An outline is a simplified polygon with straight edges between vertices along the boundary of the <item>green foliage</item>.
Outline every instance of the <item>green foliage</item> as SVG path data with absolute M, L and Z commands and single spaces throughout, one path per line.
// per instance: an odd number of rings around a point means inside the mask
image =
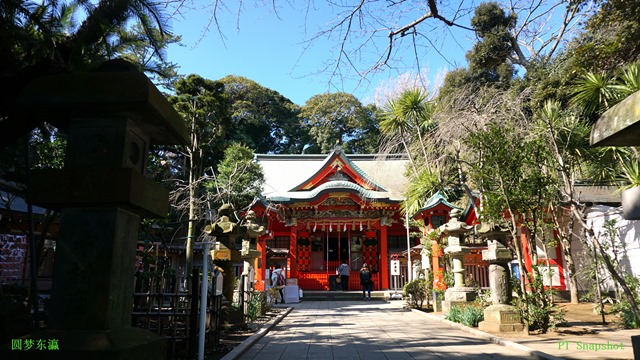
M 507 88 L 514 75 L 514 68 L 511 62 L 512 56 L 514 39 L 510 31 L 515 26 L 517 18 L 515 14 L 507 15 L 497 2 L 487 2 L 479 5 L 475 10 L 471 24 L 480 39 L 466 55 L 469 64 L 467 82 L 476 86 L 487 85 L 500 88 Z
M 632 308 L 632 303 L 626 298 L 622 298 L 620 302 L 612 306 L 612 310 L 618 314 L 625 328 L 632 329 L 640 328 L 640 319 L 637 318 L 635 313 Z M 640 303 L 640 279 L 630 274 L 625 274 L 624 279 L 636 301 L 636 303 Z
M 125 30 L 137 25 L 144 30 L 136 32 L 135 42 L 151 49 L 145 59 L 148 64 L 150 59 L 161 62 L 165 42 L 156 41 L 167 34 L 164 30 L 165 20 L 161 8 L 155 3 L 144 0 L 98 1 L 61 1 L 47 0 L 34 2 L 25 0 L 0 1 L 0 68 L 6 69 L 0 73 L 0 81 L 5 89 L 11 89 L 0 101 L 0 144 L 11 143 L 42 123 L 37 119 L 20 116 L 21 109 L 16 100 L 22 89 L 34 79 L 43 76 L 72 71 L 84 71 L 95 69 L 106 60 L 116 58 L 126 53 L 128 49 L 121 45 L 134 41 Z
M 463 308 L 456 305 L 454 305 L 450 307 L 449 312 L 445 315 L 445 319 L 453 322 L 460 323 L 461 323 L 462 314 Z
M 622 164 L 622 168 L 626 184 L 619 190 L 624 190 L 639 186 L 640 186 L 640 167 L 637 160 L 631 160 L 628 162 Z
M 360 152 L 359 146 L 367 143 L 364 138 L 377 138 L 379 133 L 375 125 L 373 117 L 375 113 L 371 108 L 365 108 L 358 99 L 351 94 L 339 92 L 316 95 L 310 98 L 302 108 L 299 115 L 302 125 L 307 129 L 312 141 L 311 146 L 307 149 L 307 153 L 328 153 L 337 145 L 341 145 L 346 151 L 354 153 Z
M 477 288 L 477 296 L 474 302 L 479 307 L 483 309 L 491 305 L 492 304 L 491 299 L 491 292 L 488 288 L 484 290 L 480 288 Z
M 229 203 L 236 204 L 240 207 L 244 207 L 250 205 L 254 199 L 260 196 L 264 182 L 264 174 L 261 167 L 254 159 L 254 152 L 249 148 L 241 144 L 231 144 L 225 151 L 224 158 L 218 167 L 217 178 L 215 183 L 208 183 L 208 189 L 220 195 L 221 201 L 218 205 L 222 205 L 222 203 Z
M 405 284 L 404 288 L 404 292 L 405 296 L 409 296 L 407 300 L 410 306 L 416 309 L 421 309 L 425 300 L 427 300 L 430 292 L 428 288 L 428 284 L 426 279 L 422 278 L 420 279 L 413 280 Z
M 497 2 L 486 2 L 481 4 L 477 7 L 471 20 L 471 25 L 480 37 L 485 37 L 490 33 L 498 29 L 506 29 L 513 28 L 517 19 L 516 15 L 514 14 L 507 15 Z
M 515 299 L 515 305 L 519 310 L 522 318 L 527 321 L 530 330 L 538 330 L 545 333 L 551 328 L 565 322 L 564 317 L 564 311 L 557 312 L 551 298 L 555 292 L 552 288 L 544 286 L 542 274 L 538 266 L 534 265 L 531 274 L 530 280 L 528 283 L 529 290 L 524 293 L 519 293 L 519 297 Z
M 168 98 L 169 101 L 183 118 L 190 133 L 191 140 L 186 153 L 190 158 L 195 172 L 194 176 L 199 177 L 204 169 L 215 165 L 221 160 L 220 156 L 226 147 L 225 135 L 230 129 L 229 105 L 223 82 L 209 80 L 195 74 L 191 74 L 175 83 L 175 95 Z M 171 164 L 178 169 L 175 171 L 184 173 L 186 169 L 181 168 L 185 158 L 174 158 Z M 179 149 L 171 152 L 178 154 L 183 153 Z M 168 161 L 172 159 L 164 159 Z
M 469 175 L 483 192 L 483 203 L 481 215 L 487 220 L 497 223 L 504 222 L 505 213 L 518 214 L 539 214 L 533 218 L 541 219 L 540 214 L 555 194 L 553 178 L 549 177 L 544 169 L 549 149 L 537 139 L 528 137 L 527 132 L 519 128 L 513 123 L 506 122 L 502 124 L 493 123 L 488 125 L 484 131 L 478 131 L 470 135 L 468 143 L 470 148 L 482 154 L 482 161 L 473 164 L 472 170 Z M 513 233 L 518 229 L 512 228 Z M 517 147 L 510 146 L 517 143 Z
M 247 312 L 246 316 L 247 316 L 251 322 L 264 314 L 263 312 L 267 305 L 266 292 L 260 291 L 255 291 L 250 293 L 250 297 L 247 308 Z
M 157 28 L 145 29 L 141 24 L 133 24 L 131 27 L 119 30 L 119 40 L 114 47 L 117 52 L 121 54 L 120 57 L 136 65 L 140 71 L 144 72 L 156 86 L 161 86 L 167 89 L 173 89 L 173 85 L 178 79 L 178 64 L 167 61 L 166 56 L 162 56 L 150 46 L 151 42 L 161 49 L 166 49 L 169 45 L 179 43 L 182 37 L 167 33 L 163 33 Z
M 613 306 L 612 305 L 612 310 L 617 313 L 621 320 L 624 327 L 628 329 L 635 329 L 640 328 L 640 320 L 636 318 L 635 314 L 632 310 L 632 305 L 628 300 L 624 299 Z
M 461 323 L 467 326 L 472 327 L 477 327 L 479 323 L 484 320 L 484 316 L 483 309 L 479 307 L 469 305 L 465 307 L 462 312 Z
M 228 142 L 241 142 L 258 153 L 301 153 L 305 144 L 309 143 L 310 139 L 304 128 L 300 126 L 298 116 L 300 108 L 278 92 L 261 85 L 252 80 L 239 76 L 230 75 L 218 80 L 225 85 L 225 91 L 231 107 L 231 126 L 225 137 Z
M 447 271 L 443 273 L 443 281 L 446 287 L 446 288 L 450 288 L 454 286 L 455 281 L 453 273 L 449 271 Z
M 453 322 L 460 323 L 469 327 L 477 327 L 479 323 L 484 320 L 484 316 L 483 309 L 472 305 L 463 306 L 452 305 L 449 311 L 445 316 L 445 320 L 446 319 Z
M 587 20 L 583 31 L 569 46 L 568 71 L 574 73 L 582 71 L 593 72 L 612 71 L 627 63 L 640 59 L 640 24 L 638 20 L 640 16 L 640 8 L 636 2 L 623 0 L 609 0 L 598 2 L 600 8 Z

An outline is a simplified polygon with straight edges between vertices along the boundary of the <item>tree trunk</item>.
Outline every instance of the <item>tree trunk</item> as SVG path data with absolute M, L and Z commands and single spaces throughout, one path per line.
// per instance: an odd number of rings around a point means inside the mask
M 595 247 L 601 255 L 606 266 L 608 271 L 611 275 L 622 288 L 624 293 L 629 301 L 631 306 L 631 310 L 635 316 L 636 320 L 640 320 L 640 311 L 637 303 L 635 299 L 634 295 L 627 285 L 625 280 L 620 275 L 615 268 L 609 256 L 606 252 L 602 247 L 592 228 L 585 223 L 587 222 L 581 221 L 581 223 L 588 235 L 592 240 Z M 574 204 L 573 211 L 578 211 Z
M 603 259 L 606 266 L 610 273 L 616 280 L 622 288 L 627 298 L 631 305 L 631 309 L 635 316 L 636 320 L 640 320 L 640 312 L 636 301 L 634 295 L 626 283 L 623 277 L 618 273 L 613 264 L 610 257 L 602 247 L 597 237 L 593 236 L 592 237 L 594 244 L 600 253 Z
M 572 215 L 569 224 L 568 234 L 565 234 L 561 239 L 561 243 L 563 254 L 567 264 L 567 269 L 569 274 L 570 292 L 570 300 L 571 304 L 579 304 L 578 288 L 576 275 L 575 264 L 572 254 L 572 250 L 573 228 L 575 224 L 575 220 Z

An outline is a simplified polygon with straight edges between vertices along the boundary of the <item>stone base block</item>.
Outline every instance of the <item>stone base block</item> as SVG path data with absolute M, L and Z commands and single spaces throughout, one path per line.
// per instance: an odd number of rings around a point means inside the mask
M 451 306 L 456 305 L 463 306 L 468 303 L 473 302 L 477 297 L 477 292 L 475 288 L 467 287 L 460 287 L 458 288 L 450 288 L 445 291 L 445 299 L 442 303 L 442 311 L 446 313 L 450 310 Z
M 521 332 L 525 329 L 523 324 L 500 324 L 483 321 L 478 324 L 478 328 L 480 331 L 493 332 Z
M 0 351 L 0 357 L 10 359 L 30 360 L 35 359 L 52 360 L 82 359 L 101 360 L 151 360 L 164 359 L 166 355 L 166 339 L 146 330 L 132 327 L 110 331 L 57 331 L 53 330 L 29 335 L 21 338 L 22 350 L 11 350 L 6 358 Z M 33 346 L 25 351 L 25 345 L 33 339 Z M 13 339 L 11 346 L 17 346 L 18 339 Z
M 475 288 L 469 287 L 460 287 L 458 288 L 450 288 L 445 291 L 445 301 L 454 302 L 470 302 L 474 301 L 477 297 L 477 292 Z
M 521 318 L 517 309 L 512 306 L 504 304 L 499 304 L 495 305 L 491 305 L 484 310 L 484 321 L 479 323 L 479 329 L 483 331 L 498 332 L 514 332 L 523 331 L 524 326 L 521 322 Z

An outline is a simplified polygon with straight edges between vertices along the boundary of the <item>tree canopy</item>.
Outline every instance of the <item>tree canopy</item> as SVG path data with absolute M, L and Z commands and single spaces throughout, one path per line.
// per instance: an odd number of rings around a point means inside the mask
M 337 145 L 350 152 L 357 153 L 371 150 L 371 144 L 375 141 L 365 139 L 376 139 L 379 132 L 373 120 L 375 113 L 372 108 L 364 107 L 358 99 L 351 94 L 341 92 L 316 95 L 310 98 L 302 108 L 299 116 L 303 126 L 307 129 L 312 141 L 307 152 L 314 153 L 328 153 Z

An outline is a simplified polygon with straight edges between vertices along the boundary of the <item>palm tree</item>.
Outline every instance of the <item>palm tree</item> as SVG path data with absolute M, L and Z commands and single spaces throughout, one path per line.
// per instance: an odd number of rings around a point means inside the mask
M 574 85 L 573 96 L 571 100 L 572 103 L 582 109 L 583 113 L 588 116 L 594 115 L 599 115 L 634 92 L 640 90 L 640 62 L 634 62 L 623 67 L 619 75 L 615 77 L 603 72 L 599 73 L 590 72 L 580 76 Z
M 382 114 L 382 120 L 380 123 L 380 130 L 382 134 L 391 137 L 398 137 L 403 145 L 413 169 L 414 175 L 418 177 L 418 172 L 408 147 L 406 134 L 410 131 L 411 127 L 406 118 L 401 113 L 401 107 L 398 100 L 394 99 L 389 101 L 386 105 Z
M 411 89 L 403 92 L 399 98 L 389 101 L 385 107 L 380 124 L 380 132 L 388 136 L 398 136 L 404 147 L 409 157 L 415 176 L 418 177 L 419 172 L 409 150 L 409 142 L 410 138 L 409 134 L 413 132 L 417 133 L 419 141 L 419 145 L 422 151 L 425 161 L 428 159 L 425 142 L 422 135 L 425 128 L 427 131 L 432 123 L 432 116 L 435 109 L 434 103 L 429 101 L 426 93 L 420 89 Z
M 161 46 L 157 32 L 164 36 L 164 21 L 162 13 L 155 3 L 148 0 L 100 0 L 97 4 L 83 0 L 74 0 L 67 2 L 55 0 L 32 1 L 24 0 L 2 0 L 0 4 L 0 70 L 0 80 L 5 88 L 13 89 L 0 99 L 0 145 L 13 142 L 38 124 L 19 118 L 19 110 L 16 106 L 16 101 L 21 89 L 33 79 L 51 74 L 79 70 L 88 70 L 119 54 L 113 49 L 122 35 L 121 30 L 128 27 L 132 21 L 141 25 L 146 40 L 155 53 L 162 57 Z M 87 15 L 79 25 L 74 22 L 75 16 Z
M 399 99 L 400 109 L 402 115 L 406 118 L 408 122 L 412 124 L 412 128 L 416 130 L 425 161 L 428 158 L 422 134 L 423 128 L 428 128 L 429 124 L 431 124 L 431 117 L 435 109 L 434 103 L 428 101 L 427 94 L 420 89 L 414 89 L 403 92 Z

